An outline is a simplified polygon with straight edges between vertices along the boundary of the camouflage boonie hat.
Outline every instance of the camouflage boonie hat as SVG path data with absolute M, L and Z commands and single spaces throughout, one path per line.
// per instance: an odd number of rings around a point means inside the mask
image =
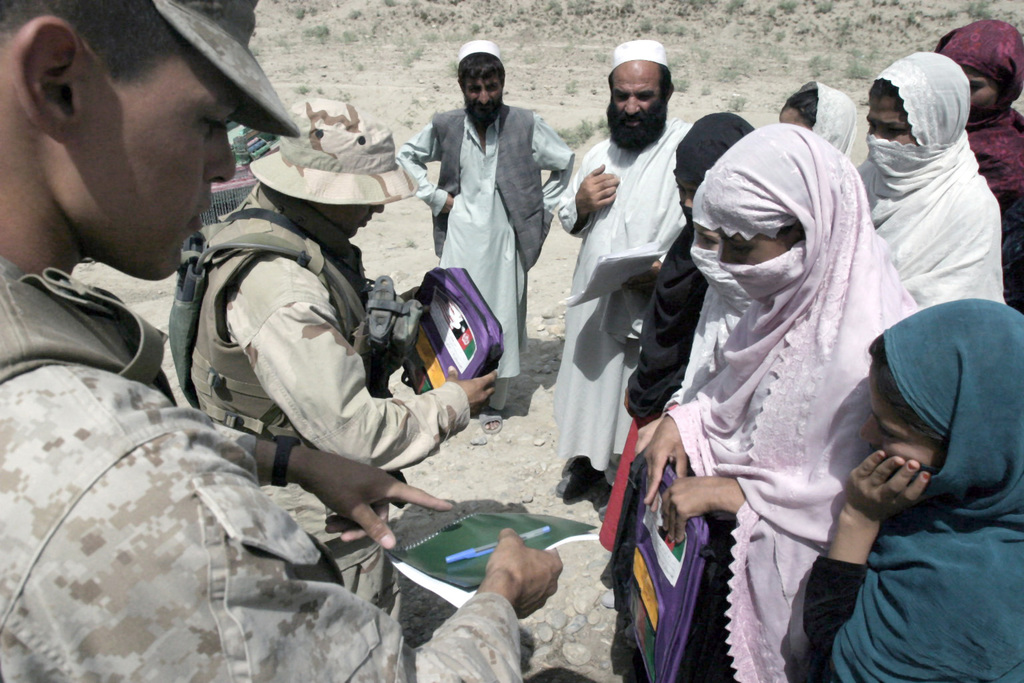
M 312 99 L 294 105 L 291 110 L 300 133 L 296 139 L 282 138 L 278 151 L 271 153 L 252 163 L 250 168 L 254 176 L 267 186 L 290 197 L 326 204 L 385 204 L 412 196 L 416 187 L 411 177 L 397 165 L 393 137 L 390 130 L 371 116 L 346 103 L 324 99 Z
M 294 136 L 298 133 L 286 109 L 248 47 L 249 40 L 255 27 L 255 6 L 259 0 L 153 0 L 154 6 L 161 15 L 182 37 L 208 60 L 240 90 L 243 100 L 232 118 L 238 122 L 256 129 L 280 135 Z

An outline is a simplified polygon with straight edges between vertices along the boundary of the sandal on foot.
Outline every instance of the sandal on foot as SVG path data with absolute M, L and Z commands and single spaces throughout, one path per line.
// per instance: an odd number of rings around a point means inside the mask
M 503 419 L 501 415 L 497 413 L 482 412 L 479 417 L 479 420 L 482 431 L 489 436 L 495 435 L 501 432 L 503 425 Z

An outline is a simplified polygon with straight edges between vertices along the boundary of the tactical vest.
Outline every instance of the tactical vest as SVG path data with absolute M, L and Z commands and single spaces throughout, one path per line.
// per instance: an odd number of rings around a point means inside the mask
M 7 265 L 0 261 L 0 382 L 50 364 L 81 365 L 111 372 L 160 390 L 173 402 L 173 396 L 161 369 L 164 340 L 162 333 L 106 291 L 86 286 L 58 270 L 49 268 L 40 275 L 22 275 L 16 280 Z
M 267 251 L 255 248 L 228 251 L 214 259 L 200 313 L 191 373 L 201 409 L 214 420 L 229 427 L 268 437 L 286 435 L 301 438 L 284 413 L 269 397 L 258 380 L 243 349 L 231 340 L 226 321 L 227 295 L 240 277 L 245 275 L 257 259 L 267 258 Z M 369 348 L 364 335 L 356 334 L 365 319 L 365 309 L 360 296 L 339 266 L 326 257 L 320 245 L 311 238 L 262 219 L 243 219 L 211 227 L 208 246 L 242 241 L 254 235 L 268 236 L 310 257 L 297 262 L 317 277 L 327 291 L 332 305 L 338 313 L 343 334 L 368 364 Z M 257 283 L 272 287 L 275 283 Z
M 516 236 L 517 249 L 524 268 L 528 271 L 537 261 L 551 224 L 552 214 L 544 210 L 541 170 L 533 157 L 534 114 L 528 110 L 503 105 L 498 121 L 498 161 L 496 167 L 496 186 Z M 465 110 L 455 110 L 435 115 L 432 122 L 441 150 L 441 164 L 438 187 L 454 196 L 460 192 L 461 172 L 461 149 L 464 139 L 466 115 Z M 448 213 L 441 213 L 434 217 L 435 254 L 440 258 L 448 229 Z

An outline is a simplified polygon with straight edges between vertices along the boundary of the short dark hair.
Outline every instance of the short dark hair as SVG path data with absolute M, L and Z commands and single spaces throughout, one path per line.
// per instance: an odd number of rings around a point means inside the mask
M 490 53 L 477 52 L 468 55 L 460 61 L 458 68 L 458 80 L 461 85 L 468 80 L 487 79 L 497 74 L 500 83 L 504 84 L 505 72 L 503 65 L 500 59 Z
M 803 85 L 799 90 L 788 98 L 783 106 L 782 111 L 789 109 L 796 111 L 808 127 L 812 128 L 816 124 L 818 101 L 818 90 L 817 83 L 812 81 Z
M 884 340 L 884 335 L 880 335 L 870 344 L 869 353 L 871 357 L 871 368 L 874 374 L 875 386 L 878 393 L 886 402 L 890 404 L 898 417 L 912 430 L 924 436 L 945 446 L 947 442 L 946 438 L 919 416 L 903 396 L 899 389 L 888 363 Z
M 669 68 L 663 64 L 658 64 L 660 76 L 659 83 L 659 93 L 662 100 L 666 99 L 668 93 L 673 92 L 673 85 Z M 613 77 L 614 69 L 608 74 L 608 83 L 610 91 L 613 87 Z
M 874 81 L 869 91 L 869 98 L 879 99 L 885 97 L 890 97 L 895 99 L 897 107 L 897 111 L 906 114 L 902 97 L 900 95 L 898 87 L 886 79 L 879 78 Z
M 70 23 L 102 60 L 115 80 L 128 81 L 142 77 L 165 58 L 179 52 L 186 43 L 161 16 L 151 0 L 12 0 L 0 0 L 0 35 L 16 32 L 25 23 L 38 16 L 56 16 Z

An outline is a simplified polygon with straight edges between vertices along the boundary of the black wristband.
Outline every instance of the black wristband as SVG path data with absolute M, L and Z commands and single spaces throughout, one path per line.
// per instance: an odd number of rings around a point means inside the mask
M 290 455 L 293 448 L 300 443 L 300 439 L 290 436 L 278 436 L 273 439 L 276 445 L 275 457 L 272 470 L 271 483 L 274 486 L 283 487 L 288 484 L 286 477 Z

